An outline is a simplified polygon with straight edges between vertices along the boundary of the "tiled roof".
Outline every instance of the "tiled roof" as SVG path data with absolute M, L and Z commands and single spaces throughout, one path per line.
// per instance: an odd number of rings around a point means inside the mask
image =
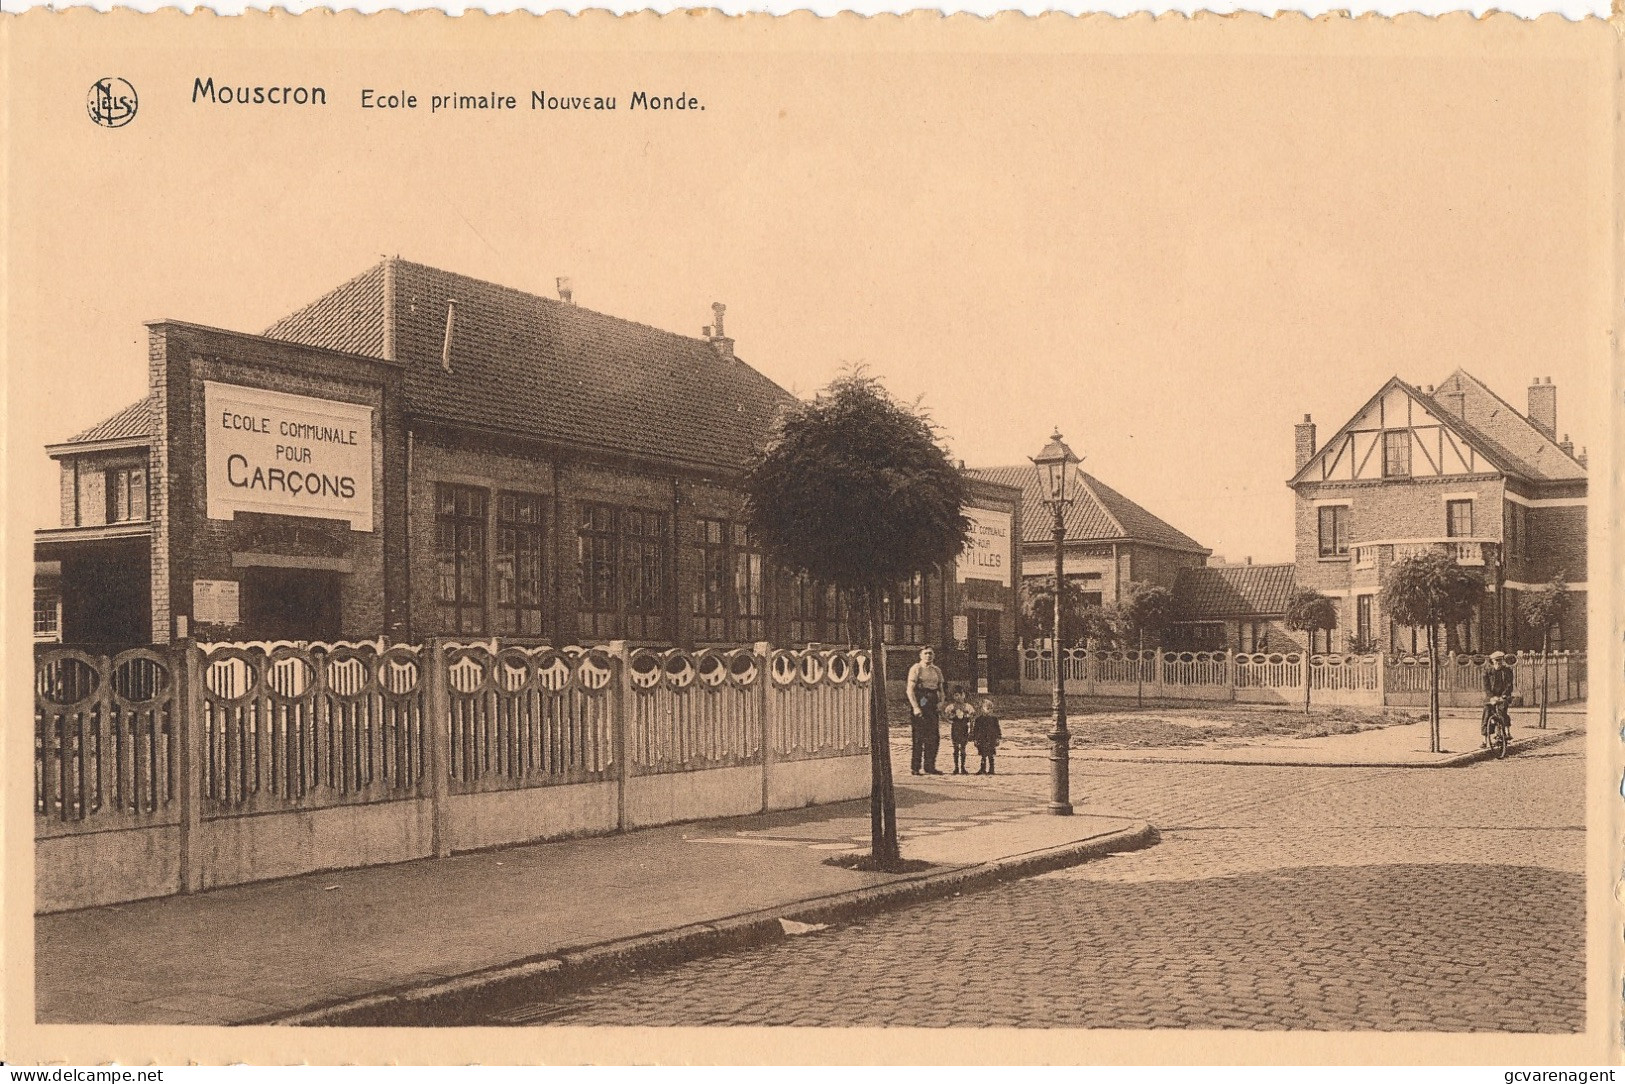
M 152 398 L 148 397 L 126 406 L 114 414 L 71 438 L 66 443 L 83 443 L 144 437 L 152 435 L 154 403 Z
M 1437 413 L 1445 415 L 1471 441 L 1504 471 L 1536 481 L 1569 481 L 1586 479 L 1586 470 L 1523 415 L 1465 370 L 1457 369 L 1429 395 L 1416 389 L 1415 393 Z M 1455 413 L 1451 393 L 1462 394 L 1463 415 Z
M 264 333 L 268 337 L 286 339 L 374 357 L 382 357 L 385 347 L 385 261 L 372 267 L 308 305 L 279 320 Z
M 1295 586 L 1295 566 L 1291 564 L 1231 565 L 1181 569 L 1173 587 L 1175 618 L 1182 621 L 1279 617 L 1285 613 Z
M 1080 469 L 1077 474 L 1082 483 L 1078 497 L 1065 513 L 1068 541 L 1099 540 L 1133 540 L 1206 554 L 1208 549 L 1089 474 Z M 1029 465 L 975 469 L 966 472 L 972 476 L 1020 488 L 1023 493 L 1023 542 L 1048 542 L 1052 536 L 1053 513 L 1043 504 L 1042 494 L 1034 468 Z
M 705 339 L 684 336 L 469 277 L 397 259 L 388 260 L 273 325 L 265 334 L 311 345 L 381 355 L 387 322 L 394 326 L 394 357 L 404 363 L 407 410 L 422 417 L 638 456 L 675 460 L 728 471 L 740 469 L 764 442 L 776 415 L 793 397 L 743 361 L 725 358 Z M 448 305 L 455 300 L 449 373 L 442 365 Z

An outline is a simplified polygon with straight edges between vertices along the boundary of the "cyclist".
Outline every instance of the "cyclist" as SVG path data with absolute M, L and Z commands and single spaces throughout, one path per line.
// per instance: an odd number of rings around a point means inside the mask
M 1506 715 L 1515 684 L 1514 671 L 1509 657 L 1503 651 L 1494 651 L 1490 657 L 1491 665 L 1484 671 L 1483 682 L 1485 698 L 1481 727 L 1486 746 L 1491 744 L 1497 712 Z

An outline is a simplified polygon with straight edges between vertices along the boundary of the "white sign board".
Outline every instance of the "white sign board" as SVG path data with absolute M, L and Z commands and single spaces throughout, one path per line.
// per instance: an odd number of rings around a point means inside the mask
M 1010 564 L 1012 517 L 1010 513 L 966 506 L 963 513 L 971 520 L 972 525 L 966 548 L 958 558 L 956 568 L 956 582 L 963 582 L 972 579 L 996 581 L 1004 586 L 1011 586 Z
M 240 622 L 239 583 L 233 580 L 194 580 L 193 585 L 193 621 L 200 624 L 207 623 L 227 625 L 235 625 Z
M 953 628 L 953 637 L 956 642 L 963 643 L 969 642 L 969 622 L 968 615 L 958 614 L 953 616 L 952 624 Z
M 207 516 L 212 519 L 231 519 L 240 511 L 343 520 L 355 531 L 373 531 L 373 436 L 372 407 L 213 382 L 204 383 Z

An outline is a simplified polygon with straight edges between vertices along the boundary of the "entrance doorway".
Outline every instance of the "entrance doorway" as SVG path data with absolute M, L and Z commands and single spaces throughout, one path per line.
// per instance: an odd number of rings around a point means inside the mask
M 242 623 L 245 636 L 251 639 L 308 641 L 313 640 L 330 641 L 338 638 L 340 629 L 339 573 L 320 570 L 272 568 L 246 569 L 242 581 Z
M 969 620 L 971 640 L 969 646 L 971 658 L 973 686 L 979 694 L 991 691 L 994 682 L 1001 677 L 1000 610 L 973 609 L 969 611 Z

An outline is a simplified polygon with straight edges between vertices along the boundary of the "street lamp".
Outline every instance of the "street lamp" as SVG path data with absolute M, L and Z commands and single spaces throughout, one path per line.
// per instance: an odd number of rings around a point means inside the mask
M 1054 729 L 1049 736 L 1051 744 L 1052 794 L 1049 808 L 1050 814 L 1065 816 L 1074 813 L 1069 794 L 1069 736 L 1065 703 L 1062 646 L 1063 620 L 1063 551 L 1065 536 L 1064 511 L 1075 499 L 1074 475 L 1080 460 L 1066 444 L 1057 428 L 1047 445 L 1032 461 L 1038 474 L 1043 503 L 1053 508 L 1054 570 L 1054 676 L 1052 699 Z

